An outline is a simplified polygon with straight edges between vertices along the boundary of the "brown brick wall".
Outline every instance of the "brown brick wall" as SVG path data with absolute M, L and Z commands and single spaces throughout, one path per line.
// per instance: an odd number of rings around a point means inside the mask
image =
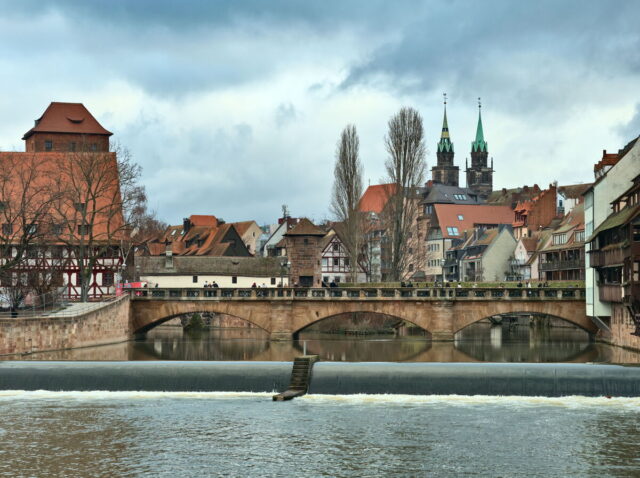
M 106 306 L 83 315 L 72 317 L 40 318 L 12 318 L 0 319 L 0 355 L 7 354 L 18 354 L 49 350 L 55 350 L 90 346 L 124 341 L 129 339 L 129 298 L 126 296 Z
M 322 238 L 318 236 L 286 236 L 286 244 L 287 254 L 291 264 L 290 277 L 291 284 L 300 283 L 300 276 L 313 276 L 313 286 L 318 288 L 321 284 L 321 257 L 320 242 Z
M 33 133 L 25 142 L 26 152 L 45 152 L 45 141 L 52 140 L 52 151 L 57 152 L 66 152 L 70 151 L 70 143 L 76 143 L 76 151 L 84 151 L 82 150 L 92 151 L 92 145 L 96 143 L 96 150 L 102 152 L 109 151 L 109 137 L 105 135 L 74 134 L 64 133 Z
M 528 217 L 528 229 L 533 233 L 537 231 L 542 227 L 546 227 L 556 216 L 557 212 L 556 207 L 556 186 L 551 186 L 540 198 L 534 205 Z

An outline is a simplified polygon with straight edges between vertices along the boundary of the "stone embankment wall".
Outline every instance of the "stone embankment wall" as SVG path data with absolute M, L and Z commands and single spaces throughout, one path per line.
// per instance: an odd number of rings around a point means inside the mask
M 125 341 L 130 338 L 129 314 L 130 300 L 128 296 L 124 296 L 102 307 L 83 314 L 71 317 L 17 318 L 0 319 L 0 355 L 30 353 L 40 351 L 65 349 L 91 346 Z
M 640 337 L 631 334 L 635 331 L 635 325 L 631 316 L 627 309 L 621 305 L 615 305 L 612 309 L 610 330 L 612 332 L 605 337 L 603 337 L 603 340 L 617 346 L 639 351 L 640 351 Z

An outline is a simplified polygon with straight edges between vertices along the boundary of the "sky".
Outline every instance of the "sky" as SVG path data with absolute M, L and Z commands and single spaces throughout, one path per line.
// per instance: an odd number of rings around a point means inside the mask
M 354 123 L 359 134 L 365 185 L 384 182 L 385 135 L 389 118 L 405 105 L 418 109 L 424 120 L 428 170 L 436 163 L 435 151 L 442 124 L 442 93 L 447 92 L 449 128 L 456 152 L 455 161 L 462 171 L 475 133 L 478 112 L 477 99 L 481 96 L 484 132 L 494 164 L 494 188 L 590 182 L 603 149 L 615 152 L 640 133 L 640 2 L 633 0 L 522 1 L 474 0 L 422 1 L 340 0 L 307 1 L 109 0 L 102 1 L 0 0 L 0 150 L 24 151 L 22 136 L 52 101 L 82 102 L 142 167 L 150 206 L 164 220 L 175 225 L 191 214 L 213 214 L 229 222 L 254 219 L 261 224 L 276 222 L 285 203 L 292 215 L 320 220 L 331 218 L 329 210 L 337 139 L 345 125 Z

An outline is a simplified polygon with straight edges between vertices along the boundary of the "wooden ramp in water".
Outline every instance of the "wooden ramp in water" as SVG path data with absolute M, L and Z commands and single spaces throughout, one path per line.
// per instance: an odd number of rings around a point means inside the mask
M 273 401 L 286 401 L 303 395 L 307 393 L 310 383 L 313 364 L 319 360 L 319 355 L 305 355 L 297 357 L 294 359 L 290 383 L 288 389 L 283 392 L 273 396 Z

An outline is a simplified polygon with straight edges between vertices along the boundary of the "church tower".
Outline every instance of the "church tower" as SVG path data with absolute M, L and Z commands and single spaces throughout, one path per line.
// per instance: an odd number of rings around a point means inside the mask
M 476 193 L 479 198 L 486 199 L 491 194 L 493 187 L 492 177 L 493 175 L 493 159 L 491 159 L 491 166 L 488 166 L 488 144 L 484 139 L 483 128 L 481 114 L 481 105 L 480 98 L 478 98 L 479 115 L 475 140 L 471 144 L 471 168 L 466 162 L 466 179 L 467 187 Z
M 447 117 L 446 107 L 447 101 L 445 92 L 444 96 L 444 116 L 441 137 L 437 145 L 437 165 L 432 168 L 432 178 L 433 182 L 457 187 L 459 184 L 459 167 L 455 166 L 453 162 L 454 158 L 454 149 L 453 144 L 450 139 Z

